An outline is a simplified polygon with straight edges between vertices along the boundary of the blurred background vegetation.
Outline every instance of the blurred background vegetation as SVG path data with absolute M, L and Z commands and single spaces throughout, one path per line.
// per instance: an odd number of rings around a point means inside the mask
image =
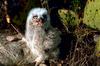
M 51 19 L 51 24 L 54 26 L 52 27 L 57 27 L 62 33 L 61 38 L 62 36 L 62 44 L 61 42 L 60 47 L 61 51 L 60 58 L 66 60 L 63 63 L 67 64 L 65 65 L 76 66 L 96 66 L 96 61 L 100 56 L 100 36 L 99 38 L 100 32 L 100 0 L 0 0 L 0 29 L 9 28 L 9 25 L 6 20 L 6 15 L 8 14 L 10 17 L 10 22 L 17 28 L 21 31 L 24 32 L 25 28 L 26 20 L 29 10 L 36 7 L 43 7 L 48 9 Z M 7 4 L 5 4 L 5 1 L 7 1 Z M 98 66 L 100 65 L 98 64 L 97 64 Z M 4 8 L 6 7 L 7 9 Z

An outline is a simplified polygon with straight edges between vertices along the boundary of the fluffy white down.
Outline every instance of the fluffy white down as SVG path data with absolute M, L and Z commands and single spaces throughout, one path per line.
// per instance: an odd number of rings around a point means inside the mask
M 58 29 L 54 28 L 50 25 L 50 18 L 48 14 L 46 9 L 44 8 L 36 8 L 32 9 L 29 13 L 28 18 L 27 16 L 26 28 L 25 37 L 27 41 L 27 45 L 29 48 L 32 55 L 34 59 L 35 60 L 31 62 L 41 62 L 45 60 L 52 59 L 57 59 L 59 53 L 59 49 L 58 46 L 61 40 L 60 35 L 60 31 Z M 39 17 L 43 17 L 44 13 L 45 14 L 47 15 L 47 19 L 45 20 L 48 20 L 44 23 L 43 27 L 39 27 L 35 26 L 32 25 L 32 19 L 34 15 L 37 15 Z

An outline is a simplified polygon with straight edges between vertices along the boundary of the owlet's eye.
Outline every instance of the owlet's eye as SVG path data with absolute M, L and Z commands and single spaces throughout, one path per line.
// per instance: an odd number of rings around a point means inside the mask
M 45 13 L 43 16 L 44 21 L 45 20 L 47 20 L 47 15 Z
M 37 15 L 34 15 L 33 18 L 37 18 Z

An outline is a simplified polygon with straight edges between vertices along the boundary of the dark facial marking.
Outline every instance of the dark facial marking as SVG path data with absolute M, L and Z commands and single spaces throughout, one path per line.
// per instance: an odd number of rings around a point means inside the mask
M 42 19 L 45 21 L 47 21 L 47 16 L 48 15 L 44 14 Z

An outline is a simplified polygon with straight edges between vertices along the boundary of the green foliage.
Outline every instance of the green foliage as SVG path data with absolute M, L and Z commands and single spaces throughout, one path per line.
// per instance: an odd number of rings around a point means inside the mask
M 100 58 L 100 35 L 96 43 L 96 56 L 99 56 Z
M 61 21 L 64 26 L 64 27 L 68 27 L 69 26 L 73 27 L 79 24 L 78 16 L 73 12 L 74 11 L 64 9 L 60 9 L 59 11 L 58 9 L 58 13 Z
M 75 13 L 79 13 L 78 12 L 81 8 L 82 4 L 81 3 L 80 4 L 81 0 L 71 0 L 71 4 L 70 7 Z
M 84 15 L 83 22 L 90 27 L 96 29 L 100 30 L 100 0 L 88 0 L 88 1 L 85 8 L 84 13 Z
M 84 23 L 88 26 L 95 29 L 100 30 L 100 0 L 88 0 L 88 1 L 85 8 L 84 13 L 83 23 Z M 96 48 L 95 46 L 96 51 L 96 55 L 99 56 L 100 56 L 100 36 L 96 42 Z

